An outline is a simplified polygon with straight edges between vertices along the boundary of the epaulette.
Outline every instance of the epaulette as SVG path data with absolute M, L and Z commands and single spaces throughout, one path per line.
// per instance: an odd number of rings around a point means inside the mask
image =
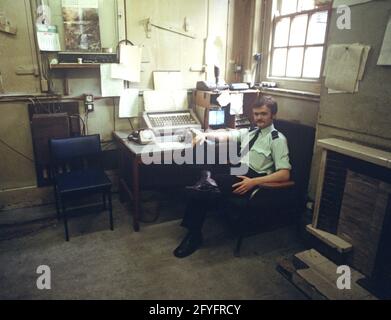
M 272 140 L 278 139 L 279 137 L 279 132 L 277 130 L 273 130 L 271 133 L 272 137 Z

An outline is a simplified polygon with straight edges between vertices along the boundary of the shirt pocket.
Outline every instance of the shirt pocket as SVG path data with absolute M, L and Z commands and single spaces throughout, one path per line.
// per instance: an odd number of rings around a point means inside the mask
M 265 149 L 255 145 L 256 146 L 253 146 L 252 150 L 253 150 L 258 154 L 264 158 L 265 158 L 269 159 L 271 156 L 271 150 L 265 150 Z

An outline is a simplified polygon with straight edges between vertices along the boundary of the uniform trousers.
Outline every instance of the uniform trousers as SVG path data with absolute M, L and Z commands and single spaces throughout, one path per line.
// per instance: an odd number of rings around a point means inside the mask
M 201 191 L 189 192 L 187 195 L 187 202 L 184 216 L 181 225 L 189 230 L 189 232 L 196 234 L 200 234 L 203 226 L 208 209 L 215 209 L 219 210 L 223 209 L 227 199 L 232 197 L 240 199 L 247 202 L 253 191 L 253 189 L 243 195 L 237 195 L 233 193 L 234 188 L 231 186 L 243 180 L 236 176 L 228 174 L 219 174 L 212 177 L 217 183 L 220 192 L 211 192 Z M 249 168 L 248 172 L 246 176 L 250 178 L 265 176 L 265 174 L 260 174 Z

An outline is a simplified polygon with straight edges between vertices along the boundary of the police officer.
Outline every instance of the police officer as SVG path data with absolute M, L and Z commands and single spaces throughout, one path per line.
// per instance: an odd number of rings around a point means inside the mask
M 276 182 L 283 182 L 289 180 L 291 167 L 289 160 L 289 152 L 286 138 L 274 128 L 273 121 L 275 119 L 278 109 L 277 103 L 270 96 L 263 96 L 252 106 L 253 114 L 253 119 L 256 126 L 255 130 L 244 129 L 227 132 L 218 131 L 206 133 L 198 133 L 194 141 L 201 142 L 208 138 L 218 139 L 220 141 L 231 139 L 235 139 L 239 141 L 241 146 L 241 159 L 239 168 L 231 168 L 231 175 L 222 175 L 214 177 L 217 183 L 207 174 L 203 182 L 208 183 L 213 187 L 210 190 L 216 191 L 213 186 L 218 186 L 220 194 L 224 197 L 236 197 L 246 199 L 250 197 L 256 187 L 260 186 L 265 183 Z M 202 234 L 201 230 L 206 214 L 206 210 L 211 204 L 211 202 L 216 202 L 216 197 L 191 197 L 188 202 L 184 217 L 181 225 L 189 230 L 180 245 L 174 251 L 174 255 L 179 258 L 183 258 L 188 256 L 195 252 L 202 244 Z M 234 173 L 240 171 L 240 175 Z

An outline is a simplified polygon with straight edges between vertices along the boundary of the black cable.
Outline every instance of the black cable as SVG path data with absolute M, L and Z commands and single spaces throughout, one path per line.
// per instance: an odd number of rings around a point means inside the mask
M 84 121 L 85 125 L 85 130 L 86 128 L 85 133 L 85 135 L 88 135 L 88 130 L 89 132 L 88 127 L 88 119 L 89 113 L 87 110 L 85 113 L 85 123 Z
M 86 133 L 86 126 L 84 121 L 82 117 L 78 114 L 73 114 L 75 115 L 70 115 L 69 118 L 76 118 L 80 120 L 82 122 L 83 126 L 81 131 L 81 135 L 84 135 L 85 137 Z
M 32 162 L 33 163 L 35 163 L 35 161 L 22 153 L 17 150 L 11 146 L 1 139 L 0 138 L 0 142 L 11 150 L 28 160 Z
M 132 131 L 135 131 L 134 127 L 132 123 L 131 118 L 128 118 L 128 120 L 130 124 Z
M 112 100 L 113 104 L 113 121 L 114 123 L 113 122 L 114 132 L 116 129 L 116 108 L 115 99 L 113 96 Z

